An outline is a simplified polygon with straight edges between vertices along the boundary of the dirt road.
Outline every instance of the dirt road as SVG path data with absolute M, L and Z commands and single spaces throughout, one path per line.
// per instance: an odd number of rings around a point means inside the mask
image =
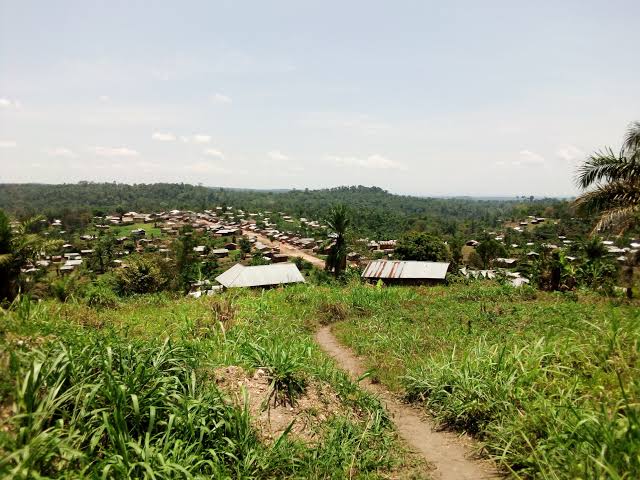
M 277 241 L 273 242 L 268 237 L 249 230 L 243 230 L 242 232 L 244 236 L 251 237 L 256 237 L 258 241 L 271 247 L 280 247 L 280 253 L 288 255 L 291 257 L 300 257 L 308 261 L 318 268 L 324 268 L 325 264 L 324 260 L 304 251 L 286 244 Z
M 398 400 L 381 386 L 364 379 L 360 384 L 365 389 L 377 395 L 391 416 L 399 434 L 410 447 L 419 453 L 431 464 L 435 467 L 435 471 L 429 473 L 436 478 L 443 480 L 457 480 L 488 479 L 501 477 L 489 462 L 473 460 L 471 450 L 454 434 L 435 430 L 434 425 L 423 418 L 418 410 Z M 323 350 L 335 359 L 339 366 L 349 373 L 355 380 L 364 374 L 365 370 L 357 357 L 348 349 L 341 345 L 331 331 L 329 326 L 321 328 L 316 335 L 316 340 Z

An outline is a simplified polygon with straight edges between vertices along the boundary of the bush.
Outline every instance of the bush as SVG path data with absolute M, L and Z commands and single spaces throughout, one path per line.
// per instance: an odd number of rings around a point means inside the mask
M 117 306 L 118 302 L 118 298 L 116 294 L 109 284 L 101 278 L 100 280 L 90 285 L 84 292 L 84 299 L 89 306 L 96 308 L 113 308 Z
M 168 280 L 158 265 L 158 261 L 150 257 L 144 256 L 138 257 L 131 257 L 126 268 L 122 268 L 116 271 L 115 277 L 118 293 L 122 295 L 153 293 L 160 291 L 166 288 L 168 284 Z

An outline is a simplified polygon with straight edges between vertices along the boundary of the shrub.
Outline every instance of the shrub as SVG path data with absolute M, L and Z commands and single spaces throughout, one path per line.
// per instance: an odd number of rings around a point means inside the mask
M 156 259 L 146 256 L 130 257 L 127 268 L 118 269 L 115 274 L 115 280 L 117 285 L 118 293 L 122 295 L 126 295 L 158 292 L 166 288 L 168 283 L 168 279 L 163 274 Z

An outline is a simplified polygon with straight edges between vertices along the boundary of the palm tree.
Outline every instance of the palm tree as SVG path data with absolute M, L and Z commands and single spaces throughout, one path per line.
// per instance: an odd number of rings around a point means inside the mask
M 590 156 L 578 171 L 577 183 L 584 190 L 591 189 L 585 192 L 576 199 L 574 204 L 581 212 L 596 213 L 600 216 L 593 230 L 597 231 L 612 228 L 621 233 L 633 224 L 640 209 L 640 122 L 633 122 L 628 129 L 624 142 L 619 154 L 615 154 L 611 148 L 606 148 Z
M 34 264 L 39 257 L 59 247 L 60 240 L 48 240 L 34 232 L 37 224 L 45 218 L 41 216 L 33 217 L 19 224 L 12 230 L 7 217 L 4 212 L 0 211 L 0 284 L 0 300 L 11 297 L 16 294 L 20 286 L 20 280 L 21 268 L 29 264 Z
M 347 207 L 343 204 L 339 204 L 334 206 L 331 210 L 327 221 L 327 225 L 334 235 L 334 242 L 331 247 L 325 263 L 325 270 L 329 271 L 333 271 L 337 278 L 346 267 L 347 248 L 345 235 L 350 225 L 350 220 Z

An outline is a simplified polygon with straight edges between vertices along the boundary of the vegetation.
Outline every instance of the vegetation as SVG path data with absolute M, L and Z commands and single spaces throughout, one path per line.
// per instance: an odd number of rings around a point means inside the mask
M 484 450 L 515 476 L 527 478 L 637 478 L 640 474 L 640 460 L 637 454 L 640 443 L 640 365 L 637 348 L 640 338 L 640 309 L 635 305 L 585 295 L 540 293 L 528 288 L 517 289 L 492 283 L 474 282 L 445 287 L 376 289 L 356 287 L 341 294 L 344 299 L 335 304 L 344 320 L 335 326 L 339 337 L 365 359 L 374 377 L 428 409 L 446 426 L 471 433 L 481 440 Z
M 398 242 L 394 253 L 400 259 L 407 260 L 430 261 L 446 261 L 450 259 L 451 255 L 449 250 L 442 240 L 423 232 L 409 232 L 402 237 Z
M 579 209 L 589 212 L 598 212 L 599 218 L 594 228 L 595 231 L 612 228 L 619 232 L 623 231 L 637 223 L 640 206 L 640 122 L 634 122 L 630 126 L 619 154 L 615 154 L 611 148 L 607 148 L 591 156 L 580 169 L 578 176 L 578 184 L 583 189 L 593 188 L 576 199 L 575 204 Z
M 0 475 L 4 478 L 326 478 L 380 478 L 402 471 L 408 474 L 415 466 L 397 442 L 385 413 L 378 401 L 358 389 L 319 352 L 310 335 L 310 326 L 303 320 L 310 306 L 321 300 L 306 286 L 262 293 L 250 291 L 231 294 L 215 299 L 176 300 L 164 295 L 146 295 L 123 301 L 116 309 L 93 309 L 77 303 L 60 304 L 54 301 L 35 304 L 23 297 L 3 316 L 0 337 L 0 404 L 5 412 L 13 402 L 16 410 L 0 430 Z M 294 435 L 291 425 L 271 441 L 267 441 L 242 395 L 237 401 L 218 384 L 220 365 L 266 368 L 273 381 L 273 398 L 299 399 L 309 381 L 334 391 L 343 406 L 323 419 L 316 419 L 308 431 L 312 441 Z
M 472 236 L 486 229 L 494 229 L 510 221 L 515 221 L 530 215 L 560 218 L 567 221 L 567 225 L 580 230 L 584 225 L 571 222 L 570 202 L 556 199 L 535 199 L 531 197 L 511 199 L 480 200 L 468 198 L 429 198 L 395 195 L 377 187 L 349 186 L 318 190 L 265 191 L 212 188 L 182 184 L 125 184 L 81 182 L 77 184 L 52 185 L 32 184 L 0 184 L 0 208 L 22 219 L 41 213 L 50 219 L 59 218 L 69 231 L 79 231 L 91 224 L 92 215 L 131 211 L 167 211 L 175 208 L 200 211 L 217 206 L 232 206 L 248 212 L 259 210 L 271 211 L 276 222 L 279 210 L 296 218 L 301 217 L 320 220 L 328 217 L 333 205 L 344 204 L 357 214 L 352 217 L 352 229 L 355 234 L 378 239 L 394 239 L 408 231 L 415 230 L 443 236 Z
M 344 204 L 340 204 L 333 207 L 327 220 L 327 224 L 329 229 L 334 236 L 325 264 L 326 271 L 333 272 L 337 278 L 346 268 L 347 250 L 346 234 L 351 222 L 347 208 Z

